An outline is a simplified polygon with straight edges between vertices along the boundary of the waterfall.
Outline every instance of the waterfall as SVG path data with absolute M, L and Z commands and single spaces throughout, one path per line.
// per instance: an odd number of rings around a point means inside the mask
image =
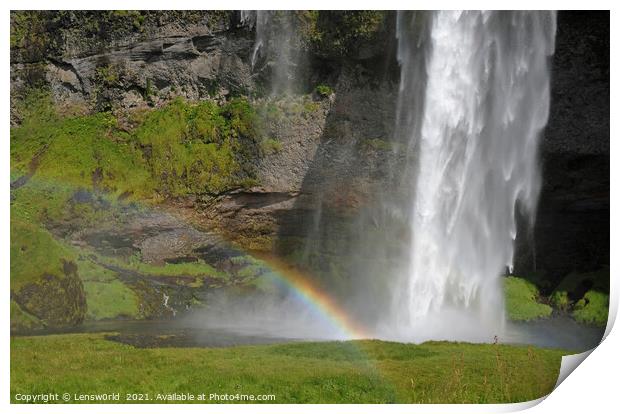
M 270 11 L 258 10 L 253 13 L 248 11 L 241 11 L 241 22 L 251 28 L 255 28 L 255 39 L 250 58 L 251 67 L 253 71 L 260 56 L 259 51 L 264 53 L 264 49 L 266 41 L 267 30 L 269 26 Z
M 440 11 L 427 14 L 399 12 L 397 25 L 398 55 L 401 71 L 396 136 L 406 137 L 415 154 L 415 171 L 410 212 L 411 235 L 408 270 L 395 285 L 391 327 L 407 337 L 490 339 L 501 330 L 503 315 L 502 273 L 512 268 L 516 228 L 517 210 L 534 218 L 541 182 L 538 155 L 539 139 L 548 119 L 550 86 L 549 73 L 550 56 L 554 53 L 555 12 L 468 12 Z M 416 36 L 412 36 L 412 28 L 417 28 Z M 427 29 L 427 38 L 419 35 Z
M 294 29 L 293 11 L 276 11 L 258 10 L 254 12 L 241 11 L 241 23 L 255 30 L 255 38 L 250 57 L 251 70 L 255 73 L 265 71 L 269 73 L 270 91 L 272 95 L 285 95 L 293 92 L 297 67 L 300 56 L 297 33 Z

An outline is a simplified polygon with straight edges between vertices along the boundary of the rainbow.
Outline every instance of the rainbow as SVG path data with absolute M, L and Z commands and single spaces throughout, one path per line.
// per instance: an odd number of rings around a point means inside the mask
M 349 317 L 348 315 L 328 293 L 311 281 L 312 278 L 307 276 L 296 266 L 290 264 L 275 256 L 262 252 L 250 251 L 246 253 L 261 260 L 269 270 L 273 270 L 270 274 L 276 282 L 288 288 L 299 299 L 311 309 L 315 311 L 320 315 L 348 339 L 368 339 L 372 337 L 364 328 Z M 65 186 L 72 189 L 71 185 L 67 185 L 54 181 L 37 178 L 31 182 L 47 185 L 52 184 Z
M 367 331 L 360 325 L 351 319 L 347 314 L 335 301 L 332 297 L 310 281 L 310 278 L 303 274 L 301 269 L 282 260 L 276 257 L 259 253 L 253 253 L 254 256 L 260 259 L 272 270 L 271 275 L 279 282 L 288 288 L 302 301 L 321 315 L 340 331 L 349 339 L 366 339 L 371 337 Z

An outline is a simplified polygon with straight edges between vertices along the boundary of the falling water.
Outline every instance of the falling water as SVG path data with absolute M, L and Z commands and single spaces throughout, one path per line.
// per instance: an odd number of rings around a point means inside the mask
M 241 16 L 242 23 L 255 30 L 255 40 L 250 56 L 251 69 L 255 73 L 259 73 L 265 70 L 270 74 L 270 90 L 272 95 L 280 95 L 287 94 L 293 91 L 296 72 L 299 59 L 299 48 L 295 46 L 298 39 L 294 29 L 293 20 L 293 11 L 278 11 L 258 10 L 254 12 L 242 11 Z
M 241 23 L 251 28 L 255 29 L 255 39 L 250 58 L 251 67 L 253 71 L 260 57 L 259 53 L 263 53 L 266 46 L 267 36 L 267 31 L 269 26 L 270 12 L 263 10 L 258 10 L 256 11 L 241 11 Z
M 554 52 L 555 12 L 463 12 L 443 11 L 426 14 L 429 35 L 427 47 L 420 51 L 419 37 L 411 36 L 411 26 L 419 27 L 408 13 L 399 13 L 398 33 L 401 80 L 399 118 L 407 120 L 396 126 L 406 135 L 416 155 L 416 176 L 411 204 L 411 227 L 410 264 L 407 273 L 395 288 L 392 327 L 402 335 L 418 338 L 438 338 L 489 339 L 500 332 L 504 318 L 500 275 L 513 264 L 517 209 L 534 218 L 540 185 L 538 148 L 541 132 L 546 124 L 549 110 L 549 58 Z M 406 108 L 408 96 L 419 96 L 420 82 L 411 79 L 425 79 L 422 106 Z M 412 53 L 422 54 L 413 58 Z

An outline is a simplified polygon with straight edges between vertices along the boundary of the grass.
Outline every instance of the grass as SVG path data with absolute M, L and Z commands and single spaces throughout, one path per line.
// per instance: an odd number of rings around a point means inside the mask
M 212 393 L 275 394 L 277 403 L 495 403 L 524 401 L 538 398 L 551 392 L 557 379 L 563 351 L 520 346 L 435 342 L 418 345 L 373 341 L 302 343 L 221 348 L 171 348 L 137 349 L 130 346 L 104 340 L 102 334 L 74 334 L 11 338 L 11 397 L 13 402 L 16 393 L 104 393 L 119 392 L 123 403 L 126 393 L 148 393 L 152 399 L 159 393 Z
M 552 308 L 548 305 L 540 303 L 538 301 L 539 292 L 535 285 L 528 281 L 517 277 L 510 276 L 505 278 L 504 283 L 506 306 L 506 310 L 509 318 L 518 321 L 526 321 L 550 316 L 552 312 Z
M 201 278 L 204 277 L 225 279 L 227 277 L 226 273 L 217 270 L 202 260 L 194 262 L 176 263 L 166 263 L 162 265 L 149 264 L 142 261 L 137 255 L 131 256 L 126 259 L 97 255 L 99 261 L 105 264 L 116 266 L 125 269 L 134 271 L 146 276 L 193 276 Z

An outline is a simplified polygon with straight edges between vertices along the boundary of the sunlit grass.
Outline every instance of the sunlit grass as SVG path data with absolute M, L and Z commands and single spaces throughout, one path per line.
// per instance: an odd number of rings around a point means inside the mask
M 563 351 L 519 346 L 438 342 L 432 342 L 419 345 L 373 341 L 301 343 L 223 348 L 174 348 L 142 349 L 104 340 L 102 333 L 11 338 L 11 395 L 18 393 L 101 393 L 120 392 L 123 399 L 125 393 L 148 393 L 153 397 L 158 393 L 221 393 L 276 394 L 276 403 L 492 403 L 524 401 L 538 398 L 552 391 L 558 375 Z

